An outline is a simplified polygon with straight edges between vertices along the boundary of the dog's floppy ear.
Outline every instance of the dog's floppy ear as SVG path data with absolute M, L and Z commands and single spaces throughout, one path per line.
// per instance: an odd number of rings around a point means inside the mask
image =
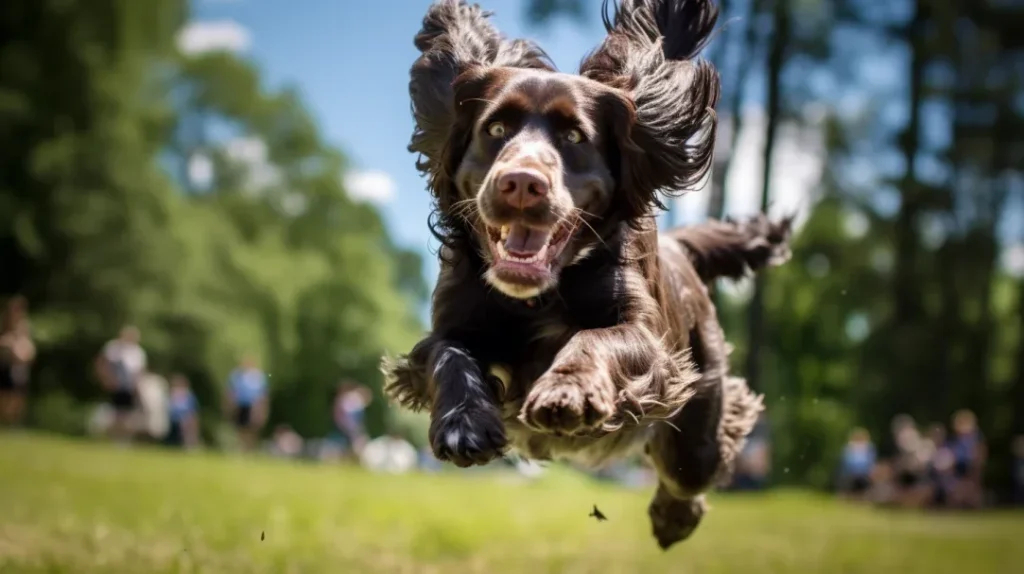
M 488 68 L 502 66 L 528 68 L 554 69 L 547 57 L 535 44 L 521 40 L 507 41 L 488 20 L 490 13 L 460 0 L 440 0 L 429 8 L 414 42 L 422 54 L 411 67 L 409 89 L 415 128 L 408 150 L 421 155 L 416 166 L 429 177 L 431 190 L 443 211 L 451 193 L 452 136 L 457 119 L 454 82 L 459 77 L 476 77 Z
M 633 216 L 641 205 L 649 212 L 652 207 L 663 207 L 657 193 L 680 194 L 692 189 L 704 180 L 711 166 L 717 120 L 713 110 L 719 98 L 719 77 L 710 63 L 693 59 L 708 42 L 717 20 L 718 10 L 712 0 L 622 0 L 616 8 L 609 10 L 610 0 L 604 0 L 605 24 L 608 33 L 601 45 L 582 62 L 580 74 L 613 88 L 630 99 L 634 110 L 620 113 L 618 121 L 632 122 L 628 129 L 618 126 L 615 133 L 627 133 L 629 139 L 622 141 L 620 194 L 625 194 Z

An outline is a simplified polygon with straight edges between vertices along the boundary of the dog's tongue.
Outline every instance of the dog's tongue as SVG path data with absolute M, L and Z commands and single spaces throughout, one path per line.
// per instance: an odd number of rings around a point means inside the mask
M 546 244 L 549 236 L 549 232 L 529 228 L 520 224 L 511 224 L 505 243 L 505 248 L 509 253 L 530 254 L 534 254 L 540 251 Z

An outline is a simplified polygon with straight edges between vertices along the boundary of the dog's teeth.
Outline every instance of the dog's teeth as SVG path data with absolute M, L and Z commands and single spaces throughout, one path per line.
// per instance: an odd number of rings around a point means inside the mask
M 547 245 L 543 246 L 540 251 L 537 252 L 530 256 L 522 257 L 509 253 L 506 249 L 503 242 L 497 240 L 494 244 L 499 259 L 521 263 L 534 263 L 545 260 L 548 249 Z
M 502 240 L 506 240 L 508 236 L 510 231 L 510 227 L 507 225 L 503 225 L 500 229 L 500 236 Z

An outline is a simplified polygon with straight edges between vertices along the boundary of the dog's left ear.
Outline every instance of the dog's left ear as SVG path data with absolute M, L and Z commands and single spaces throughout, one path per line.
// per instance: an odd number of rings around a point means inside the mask
M 471 77 L 497 66 L 553 69 L 553 65 L 541 49 L 526 40 L 509 41 L 489 21 L 489 13 L 462 0 L 440 0 L 429 7 L 414 43 L 421 53 L 410 70 L 409 90 L 415 128 L 408 150 L 421 155 L 416 167 L 430 178 L 430 189 L 441 204 L 451 192 L 448 169 L 452 154 L 451 139 L 459 114 L 456 108 L 456 79 Z
M 606 161 L 615 182 L 615 188 L 608 211 L 609 214 L 614 214 L 616 221 L 633 222 L 648 214 L 653 206 L 661 206 L 657 193 L 657 188 L 643 181 L 652 168 L 649 164 L 650 158 L 633 138 L 637 125 L 636 106 L 628 95 L 618 90 L 610 90 L 598 98 L 598 115 L 604 123 L 603 131 L 607 134 L 603 152 Z
M 625 0 L 609 14 L 609 1 L 605 0 L 605 23 L 608 33 L 601 45 L 582 62 L 580 71 L 582 75 L 611 87 L 616 94 L 604 98 L 618 139 L 621 164 L 618 195 L 629 213 L 636 217 L 649 214 L 653 207 L 663 207 L 657 194 L 679 195 L 695 188 L 703 182 L 711 167 L 717 122 L 714 109 L 719 97 L 718 74 L 710 63 L 694 59 L 708 41 L 717 19 L 718 10 L 711 0 Z

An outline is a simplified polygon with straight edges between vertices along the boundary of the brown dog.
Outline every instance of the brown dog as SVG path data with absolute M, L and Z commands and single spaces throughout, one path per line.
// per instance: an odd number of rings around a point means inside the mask
M 718 11 L 709 0 L 626 0 L 605 19 L 609 34 L 600 47 L 583 61 L 579 75 L 558 74 L 543 52 L 530 42 L 502 38 L 479 8 L 454 0 L 444 0 L 430 7 L 415 43 L 423 53 L 412 67 L 410 87 L 416 126 L 410 149 L 422 155 L 418 167 L 428 176 L 436 207 L 431 229 L 443 244 L 441 277 L 433 295 L 432 332 L 408 354 L 384 363 L 388 394 L 408 408 L 431 410 L 430 440 L 436 456 L 460 466 L 486 464 L 512 447 L 531 459 L 564 458 L 596 466 L 643 445 L 661 481 L 650 510 L 654 532 L 663 549 L 690 535 L 704 512 L 702 493 L 727 474 L 762 405 L 743 380 L 727 376 L 727 346 L 706 286 L 717 277 L 736 277 L 786 259 L 790 224 L 758 217 L 746 223 L 714 222 L 659 235 L 653 216 L 660 192 L 692 188 L 706 176 L 712 159 L 718 79 L 711 65 L 694 59 L 714 27 Z

